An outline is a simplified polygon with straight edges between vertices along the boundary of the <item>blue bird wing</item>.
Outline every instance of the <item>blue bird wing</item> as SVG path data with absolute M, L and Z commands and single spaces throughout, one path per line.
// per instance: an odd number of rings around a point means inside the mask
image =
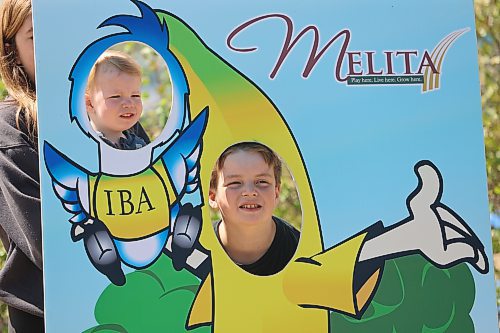
M 90 217 L 89 211 L 88 194 L 88 186 L 90 172 L 78 165 L 56 149 L 52 145 L 45 141 L 44 144 L 44 158 L 46 167 L 52 181 L 52 186 L 55 194 L 61 202 L 64 209 L 74 216 L 68 220 L 73 223 L 79 223 L 86 222 Z
M 194 206 L 202 205 L 202 200 L 199 182 L 200 161 L 202 149 L 202 137 L 205 130 L 208 118 L 208 106 L 182 131 L 179 134 L 176 138 L 159 156 L 163 163 L 168 173 L 178 200 L 181 204 L 190 203 Z

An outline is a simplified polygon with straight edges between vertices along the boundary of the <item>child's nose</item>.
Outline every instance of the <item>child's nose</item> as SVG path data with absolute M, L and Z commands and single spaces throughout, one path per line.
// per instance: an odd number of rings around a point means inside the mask
M 252 182 L 252 184 L 248 184 L 244 186 L 243 192 L 242 195 L 245 196 L 257 196 L 257 192 L 256 187 Z
M 128 108 L 132 107 L 134 106 L 132 98 L 128 97 L 125 97 L 122 101 L 122 106 Z

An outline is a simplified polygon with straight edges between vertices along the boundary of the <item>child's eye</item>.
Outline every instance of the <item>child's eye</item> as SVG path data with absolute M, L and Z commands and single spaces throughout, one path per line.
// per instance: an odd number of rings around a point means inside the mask
M 139 94 L 136 94 L 132 95 L 132 98 L 141 98 L 141 95 Z
M 237 181 L 232 181 L 234 182 L 227 183 L 226 186 L 231 187 L 236 187 L 240 185 L 241 183 Z
M 120 95 L 113 95 L 108 97 L 110 99 L 115 99 L 120 98 Z
M 270 184 L 270 182 L 266 180 L 258 180 L 257 183 L 258 185 L 265 186 Z

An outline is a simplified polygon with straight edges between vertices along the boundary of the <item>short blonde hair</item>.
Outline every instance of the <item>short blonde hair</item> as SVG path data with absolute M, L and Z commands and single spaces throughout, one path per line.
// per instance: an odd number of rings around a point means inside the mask
M 211 174 L 210 183 L 210 190 L 216 190 L 218 182 L 219 174 L 223 167 L 225 161 L 228 156 L 234 153 L 239 151 L 252 152 L 260 154 L 268 166 L 269 165 L 273 169 L 276 186 L 280 187 L 281 183 L 282 167 L 282 163 L 280 159 L 275 152 L 266 146 L 260 143 L 256 142 L 242 142 L 231 146 L 226 149 L 219 157 L 216 162 Z
M 31 140 L 34 142 L 37 135 L 37 121 L 36 98 L 35 83 L 31 81 L 21 65 L 18 64 L 18 56 L 15 41 L 15 37 L 26 19 L 30 18 L 32 13 L 31 0 L 3 0 L 0 7 L 0 36 L 1 40 L 0 47 L 0 75 L 10 96 L 19 107 L 16 119 L 18 128 L 21 118 L 26 126 Z
M 93 89 L 95 85 L 96 76 L 99 69 L 107 67 L 111 67 L 116 69 L 121 72 L 133 75 L 142 76 L 142 68 L 132 57 L 125 53 L 120 51 L 111 50 L 107 50 L 99 57 L 89 73 L 87 84 L 87 92 Z

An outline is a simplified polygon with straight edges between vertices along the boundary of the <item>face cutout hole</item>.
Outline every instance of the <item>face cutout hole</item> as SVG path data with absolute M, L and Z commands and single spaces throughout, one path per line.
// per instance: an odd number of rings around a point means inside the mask
M 142 43 L 134 42 L 124 42 L 116 45 L 108 49 L 99 57 L 89 75 L 85 97 L 85 104 L 90 123 L 96 135 L 113 148 L 125 150 L 139 149 L 156 139 L 160 135 L 168 120 L 172 104 L 172 83 L 168 68 L 163 58 L 152 48 Z
M 236 264 L 249 273 L 263 276 L 272 275 L 282 270 L 292 258 L 298 245 L 302 223 L 302 212 L 297 188 L 290 170 L 274 151 L 262 144 L 254 142 L 242 142 L 227 148 L 218 159 L 212 171 L 209 194 L 209 203 L 211 211 L 211 218 L 215 233 L 226 253 Z

